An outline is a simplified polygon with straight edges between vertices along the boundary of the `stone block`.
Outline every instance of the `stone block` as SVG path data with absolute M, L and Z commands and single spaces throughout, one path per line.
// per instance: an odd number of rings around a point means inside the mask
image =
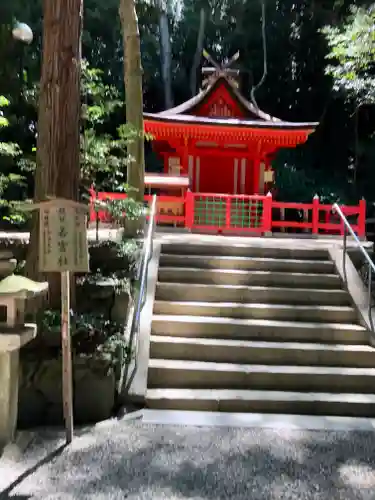
M 111 369 L 104 373 L 90 369 L 86 366 L 82 365 L 75 365 L 74 403 L 74 412 L 77 423 L 97 422 L 109 418 L 113 411 L 115 404 L 115 390 L 116 386 L 115 375 Z
M 21 358 L 22 370 L 23 375 L 20 382 L 19 397 L 18 425 L 22 428 L 26 428 L 43 425 L 63 425 L 63 419 L 61 358 L 38 360 L 31 360 L 29 352 L 27 357 Z M 112 414 L 115 404 L 116 382 L 113 370 L 106 364 L 101 363 L 95 364 L 89 359 L 75 358 L 73 363 L 74 411 L 74 420 L 78 423 L 88 423 L 108 419 Z
M 18 384 L 19 350 L 13 350 L 15 351 L 0 352 L 0 447 L 14 440 L 17 418 Z

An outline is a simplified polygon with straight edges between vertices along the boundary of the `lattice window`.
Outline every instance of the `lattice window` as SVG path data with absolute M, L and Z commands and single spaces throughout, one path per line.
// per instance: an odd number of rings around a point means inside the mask
M 262 201 L 239 198 L 235 198 L 231 200 L 231 228 L 237 228 L 246 229 L 257 228 L 261 227 L 262 223 L 263 211 L 263 205 Z
M 196 196 L 194 202 L 194 225 L 199 226 L 224 227 L 226 220 L 226 199 L 220 196 Z
M 263 219 L 263 204 L 262 200 L 254 200 L 249 197 L 228 197 L 224 195 L 196 195 L 194 198 L 194 225 L 197 227 L 203 227 L 219 229 L 257 229 L 262 227 Z

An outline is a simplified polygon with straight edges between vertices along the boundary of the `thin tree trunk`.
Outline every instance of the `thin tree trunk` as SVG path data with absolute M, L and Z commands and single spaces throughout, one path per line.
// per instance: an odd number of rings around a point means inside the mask
M 197 40 L 196 51 L 194 56 L 193 65 L 191 70 L 190 81 L 190 90 L 192 96 L 196 95 L 197 91 L 197 73 L 200 62 L 202 55 L 205 34 L 206 20 L 206 10 L 202 7 L 200 11 L 200 21 L 198 35 Z
M 80 76 L 83 0 L 43 0 L 43 53 L 38 116 L 37 160 L 34 201 L 44 201 L 48 196 L 60 197 L 77 200 L 80 172 Z M 38 256 L 39 230 L 38 217 L 35 215 L 32 226 L 27 264 L 28 275 L 34 279 L 43 279 L 38 270 Z M 49 298 L 51 307 L 60 307 L 60 277 L 58 273 L 49 273 L 47 277 L 50 285 Z
M 128 184 L 137 190 L 128 194 L 138 201 L 143 201 L 144 195 L 144 174 L 145 170 L 144 149 L 143 99 L 142 88 L 142 72 L 140 45 L 140 39 L 137 14 L 134 0 L 120 0 L 120 7 L 119 9 L 123 32 L 124 56 L 124 76 L 126 100 L 126 117 L 127 123 L 133 127 L 137 132 L 137 136 L 128 147 L 128 153 L 132 160 L 129 164 L 128 169 Z M 132 225 L 134 230 L 137 225 Z
M 160 36 L 161 58 L 162 74 L 164 89 L 164 93 L 165 109 L 173 108 L 172 82 L 171 81 L 171 66 L 172 54 L 168 21 L 167 13 L 161 8 L 163 7 L 159 1 L 159 26 Z

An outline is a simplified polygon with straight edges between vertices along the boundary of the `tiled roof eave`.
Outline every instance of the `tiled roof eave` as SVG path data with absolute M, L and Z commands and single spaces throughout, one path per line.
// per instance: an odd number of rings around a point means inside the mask
M 264 121 L 240 119 L 229 119 L 201 117 L 190 115 L 179 115 L 161 116 L 157 114 L 148 113 L 144 113 L 144 118 L 145 122 L 152 122 L 167 126 L 179 125 L 183 126 L 209 127 L 222 128 L 220 127 L 229 128 L 258 129 L 266 129 L 278 131 L 285 130 L 314 130 L 320 124 L 317 122 L 300 122 L 276 121 Z
M 167 124 L 145 120 L 145 128 L 146 132 L 152 135 L 156 140 L 191 139 L 198 141 L 233 142 L 238 142 L 245 143 L 257 141 L 261 141 L 263 145 L 271 145 L 281 147 L 293 147 L 306 141 L 310 133 L 314 131 L 312 128 L 283 130 L 279 128 L 250 128 L 202 126 L 187 126 L 181 123 Z

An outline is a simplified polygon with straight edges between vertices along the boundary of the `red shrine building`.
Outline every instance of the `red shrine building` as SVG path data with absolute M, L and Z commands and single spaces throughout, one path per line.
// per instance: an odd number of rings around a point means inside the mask
M 209 75 L 201 92 L 191 99 L 178 106 L 159 113 L 144 113 L 144 121 L 145 131 L 153 136 L 153 149 L 164 163 L 164 173 L 170 176 L 188 176 L 190 188 L 193 192 L 254 195 L 266 193 L 273 185 L 272 159 L 280 148 L 292 148 L 305 142 L 318 124 L 314 123 L 295 123 L 280 120 L 262 111 L 241 94 L 237 81 L 238 71 L 229 69 L 229 65 L 219 66 L 214 63 L 215 68 L 204 68 Z
M 272 161 L 280 148 L 293 148 L 306 142 L 310 134 L 314 132 L 319 123 L 296 123 L 281 120 L 261 111 L 256 104 L 246 99 L 240 92 L 238 81 L 239 71 L 229 68 L 238 55 L 219 67 L 207 53 L 203 53 L 214 67 L 202 69 L 207 77 L 199 94 L 178 106 L 159 113 L 144 113 L 144 131 L 153 137 L 152 147 L 163 163 L 164 174 L 145 174 L 145 202 L 152 203 L 151 191 L 157 191 L 156 224 L 183 227 L 191 231 L 203 232 L 269 235 L 275 232 L 300 232 L 316 234 L 343 234 L 344 227 L 340 219 L 332 213 L 332 205 L 321 203 L 318 194 L 309 202 L 275 200 L 271 194 L 274 182 Z M 357 218 L 357 224 L 351 227 L 361 236 L 365 235 L 366 204 L 363 199 L 358 205 L 341 207 L 344 215 Z M 94 211 L 95 200 L 119 199 L 126 197 L 124 193 L 108 193 L 91 191 L 90 221 L 108 221 L 110 216 L 103 211 Z

